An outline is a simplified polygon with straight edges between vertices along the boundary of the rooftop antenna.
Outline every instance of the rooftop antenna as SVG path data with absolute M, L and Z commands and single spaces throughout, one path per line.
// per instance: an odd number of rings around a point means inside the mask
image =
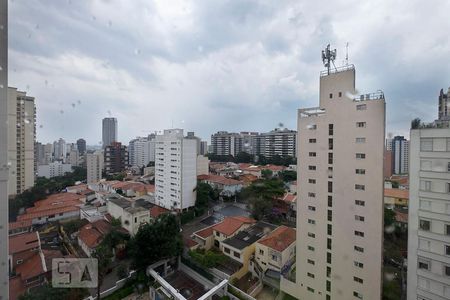
M 336 49 L 332 50 L 330 50 L 330 45 L 329 43 L 325 49 L 326 50 L 322 50 L 322 60 L 324 65 L 327 69 L 327 73 L 328 75 L 330 74 L 330 70 L 331 64 L 331 62 L 336 70 L 335 64 L 334 66 L 334 61 L 336 57 L 337 51 Z
M 348 50 L 349 44 L 347 41 L 346 46 L 346 57 L 345 62 L 346 60 L 346 66 L 348 66 Z

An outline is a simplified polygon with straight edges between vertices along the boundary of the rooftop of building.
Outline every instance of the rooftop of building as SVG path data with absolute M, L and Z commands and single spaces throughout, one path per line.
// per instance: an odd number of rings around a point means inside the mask
M 276 227 L 275 225 L 261 221 L 260 221 L 248 228 L 238 233 L 234 236 L 223 241 L 223 243 L 237 249 L 241 250 L 247 247 L 256 242 L 274 230 Z
M 214 230 L 223 234 L 227 236 L 229 236 L 235 233 L 242 225 L 247 224 L 254 224 L 256 221 L 253 219 L 247 217 L 241 216 L 235 216 L 231 217 L 227 217 L 223 219 L 223 221 L 213 226 L 213 230 Z
M 280 252 L 284 251 L 286 249 L 296 241 L 296 230 L 290 227 L 284 226 L 280 226 L 270 233 L 270 234 L 258 241 L 258 243 Z
M 384 190 L 384 195 L 385 197 L 389 197 L 403 199 L 409 199 L 409 190 L 404 189 L 386 188 Z
M 24 220 L 26 221 L 21 221 L 13 222 L 9 223 L 9 230 L 13 230 L 22 228 L 26 228 L 32 226 L 32 221 L 30 220 Z
M 12 254 L 21 252 L 37 248 L 40 244 L 38 234 L 37 232 L 32 232 L 30 233 L 24 233 L 22 234 L 9 237 L 9 253 Z
M 242 184 L 240 181 L 224 177 L 224 176 L 209 174 L 211 175 L 198 175 L 197 178 L 199 180 L 203 181 L 203 180 L 212 182 L 217 184 L 228 185 L 240 185 Z

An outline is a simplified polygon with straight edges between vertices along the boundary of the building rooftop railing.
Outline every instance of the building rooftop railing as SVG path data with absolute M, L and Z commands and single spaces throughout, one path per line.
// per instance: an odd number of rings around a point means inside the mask
M 324 70 L 320 72 L 320 77 L 326 76 L 332 74 L 346 71 L 355 69 L 354 65 L 353 64 L 349 64 L 349 65 L 342 66 L 335 68 L 330 68 L 330 70 Z
M 353 98 L 353 101 L 357 101 L 376 100 L 381 100 L 385 99 L 384 92 L 380 90 L 377 91 L 377 92 L 365 94 L 362 94 L 358 96 Z
M 319 116 L 325 114 L 325 110 L 320 108 L 321 107 L 313 107 L 315 108 L 311 108 L 299 109 L 298 112 L 300 117 L 302 118 L 314 116 Z
M 416 119 L 411 122 L 411 129 L 433 129 L 450 128 L 450 121 L 442 120 L 437 120 L 433 122 L 428 123 L 424 123 L 419 120 L 421 119 Z

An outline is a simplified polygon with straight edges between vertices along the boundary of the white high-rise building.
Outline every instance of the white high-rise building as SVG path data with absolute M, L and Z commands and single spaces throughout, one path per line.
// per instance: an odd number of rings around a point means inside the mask
M 90 152 L 86 153 L 86 158 L 87 178 L 87 182 L 88 184 L 95 183 L 102 179 L 102 173 L 104 161 L 104 159 L 102 151 L 96 151 L 94 152 Z
M 182 129 L 168 129 L 161 135 L 156 135 L 155 164 L 155 203 L 168 209 L 182 210 L 191 207 L 195 205 L 196 197 L 195 189 L 197 182 L 196 174 L 197 162 L 197 140 L 184 137 Z
M 437 128 L 439 124 L 410 129 L 410 178 L 408 232 L 408 257 L 407 300 L 439 300 L 450 299 L 450 130 L 447 123 L 446 128 Z
M 76 147 L 75 147 L 68 153 L 68 157 L 67 162 L 73 166 L 75 167 L 80 166 L 80 155 Z
M 130 141 L 128 149 L 129 157 L 129 162 L 132 167 L 140 167 L 147 166 L 150 161 L 155 162 L 155 135 L 153 134 L 146 137 L 138 137 Z
M 66 173 L 70 173 L 74 170 L 72 170 L 72 166 L 71 164 L 67 164 L 60 161 L 56 161 L 50 163 L 46 165 L 39 165 L 38 168 L 37 175 L 40 177 L 51 178 L 60 176 L 64 176 Z
M 111 143 L 119 141 L 118 140 L 118 130 L 117 119 L 115 118 L 104 118 L 102 121 L 102 144 L 103 148 L 107 147 L 107 146 L 111 145 Z
M 10 176 L 8 193 L 11 195 L 18 194 L 33 186 L 36 173 L 35 158 L 35 139 L 36 127 L 35 129 L 36 112 L 34 98 L 26 95 L 26 93 L 19 91 L 15 88 L 9 87 L 7 99 L 8 123 L 8 160 L 10 167 Z
M 64 139 L 60 138 L 59 140 L 54 142 L 53 144 L 54 154 L 54 160 L 59 160 L 65 162 L 67 153 L 67 147 L 66 143 Z
M 392 173 L 395 174 L 407 174 L 409 171 L 409 141 L 402 136 L 397 136 L 392 139 L 391 146 L 393 163 L 392 161 L 392 165 L 393 168 Z
M 298 198 L 302 200 L 297 203 L 296 284 L 285 285 L 282 278 L 281 288 L 299 299 L 318 300 L 381 299 L 382 288 L 383 224 L 383 160 L 385 129 L 385 107 L 384 94 L 380 92 L 355 97 L 355 69 L 352 64 L 320 73 L 320 82 L 319 107 L 300 109 L 298 113 Z

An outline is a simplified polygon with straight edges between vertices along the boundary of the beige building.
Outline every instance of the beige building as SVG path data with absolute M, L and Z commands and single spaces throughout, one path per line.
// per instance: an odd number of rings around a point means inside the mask
M 96 152 L 90 152 L 86 153 L 86 157 L 87 179 L 87 184 L 96 183 L 102 179 L 102 173 L 104 162 L 103 152 L 99 151 L 94 151 Z
M 409 215 L 408 222 L 408 257 L 407 300 L 439 300 L 450 299 L 450 128 L 437 128 L 437 124 L 421 127 L 410 131 L 411 147 Z
M 120 197 L 116 197 L 108 200 L 107 205 L 107 210 L 110 215 L 115 218 L 120 220 L 123 228 L 124 228 L 133 236 L 137 233 L 141 225 L 150 222 L 150 210 L 138 205 L 133 201 L 128 200 Z
M 360 299 L 381 299 L 382 285 L 383 213 L 383 160 L 385 129 L 385 104 L 383 92 L 356 96 L 355 79 L 355 69 L 352 64 L 320 73 L 320 82 L 319 107 L 300 109 L 298 113 L 298 197 L 302 200 L 297 203 L 296 285 L 281 283 L 281 288 L 300 299 L 317 300 L 330 299 L 337 300 Z
M 34 158 L 36 129 L 36 112 L 34 98 L 27 96 L 25 92 L 18 91 L 17 88 L 9 87 L 7 99 L 8 125 L 8 163 L 10 167 L 8 194 L 13 195 L 18 194 L 33 186 L 36 172 L 36 167 Z

